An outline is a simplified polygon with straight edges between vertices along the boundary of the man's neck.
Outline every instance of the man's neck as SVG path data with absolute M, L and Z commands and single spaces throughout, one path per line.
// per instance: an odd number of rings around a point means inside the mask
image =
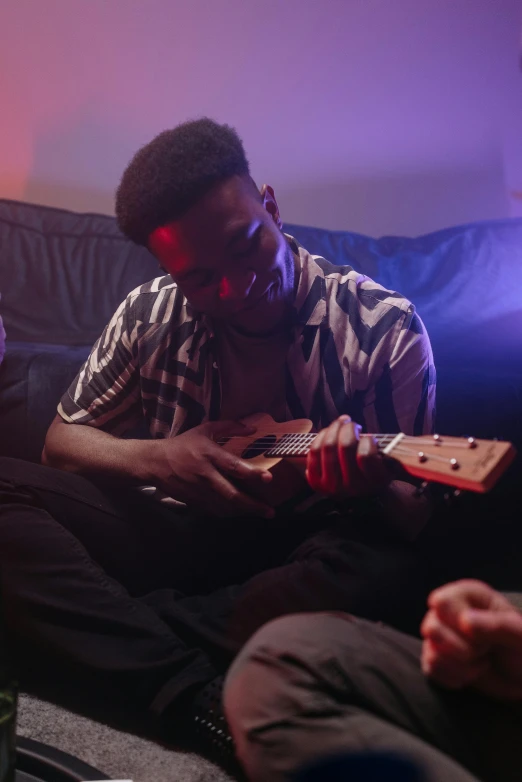
M 215 330 L 217 334 L 226 338 L 227 334 L 234 335 L 257 342 L 274 339 L 277 337 L 289 336 L 293 325 L 292 319 L 290 316 L 284 321 L 271 329 L 263 332 L 251 332 L 245 329 L 239 328 L 226 323 L 217 324 Z

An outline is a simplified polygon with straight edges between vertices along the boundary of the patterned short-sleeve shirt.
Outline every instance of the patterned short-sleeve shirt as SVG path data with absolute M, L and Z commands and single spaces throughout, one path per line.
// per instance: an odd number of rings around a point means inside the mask
M 412 303 L 397 293 L 387 290 L 349 266 L 338 266 L 308 252 L 291 237 L 287 237 L 299 264 L 299 279 L 294 306 L 294 325 L 286 362 L 286 419 L 309 418 L 318 430 L 342 414 L 348 414 L 370 432 L 421 434 L 433 431 L 435 376 L 431 346 L 424 326 Z M 144 422 L 152 438 L 175 436 L 207 420 L 217 420 L 220 415 L 220 371 L 212 324 L 202 315 L 194 311 L 170 276 L 159 277 L 131 292 L 118 308 L 57 408 L 60 415 L 67 422 L 89 425 L 120 435 Z

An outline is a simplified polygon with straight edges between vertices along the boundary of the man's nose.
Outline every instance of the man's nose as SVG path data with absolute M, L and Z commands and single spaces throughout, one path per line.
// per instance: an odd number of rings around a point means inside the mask
M 221 300 L 230 302 L 241 301 L 247 298 L 256 279 L 255 271 L 246 269 L 247 270 L 238 270 L 223 277 L 220 284 L 219 295 Z

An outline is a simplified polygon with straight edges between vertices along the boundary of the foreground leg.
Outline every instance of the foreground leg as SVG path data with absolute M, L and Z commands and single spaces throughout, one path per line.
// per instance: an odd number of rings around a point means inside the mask
M 519 738 L 522 722 L 521 710 L 497 704 L 479 696 L 445 692 L 431 685 L 422 675 L 419 662 L 420 642 L 388 628 L 341 615 L 327 614 L 305 614 L 276 620 L 265 627 L 250 640 L 229 671 L 225 688 L 225 709 L 237 747 L 238 756 L 253 782 L 289 780 L 299 768 L 323 755 L 347 751 L 380 750 L 402 753 L 420 765 L 428 782 L 471 782 L 476 779 L 514 781 L 522 778 L 522 758 L 519 749 Z

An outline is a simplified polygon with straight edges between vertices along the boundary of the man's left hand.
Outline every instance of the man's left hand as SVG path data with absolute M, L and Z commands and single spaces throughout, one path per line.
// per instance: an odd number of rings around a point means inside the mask
M 384 490 L 389 484 L 393 477 L 378 451 L 377 444 L 373 437 L 366 436 L 360 437 L 361 426 L 353 422 L 349 416 L 344 415 L 318 434 L 311 447 L 307 457 L 306 479 L 315 491 L 340 498 L 350 498 L 371 495 Z

